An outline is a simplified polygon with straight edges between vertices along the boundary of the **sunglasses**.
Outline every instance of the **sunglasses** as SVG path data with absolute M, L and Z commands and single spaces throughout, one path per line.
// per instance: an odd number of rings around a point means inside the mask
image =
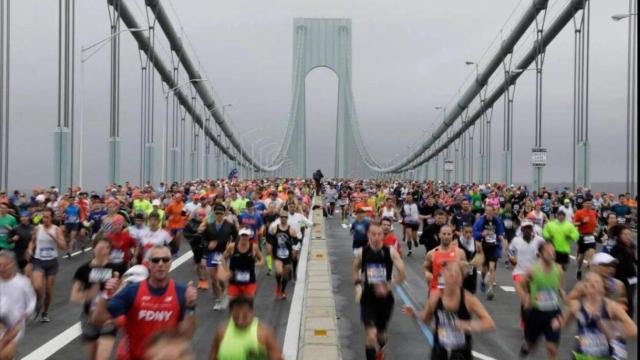
M 280 216 L 280 219 L 288 219 L 288 216 Z
M 164 263 L 168 263 L 171 261 L 171 257 L 167 257 L 169 256 L 165 257 L 155 257 L 150 259 L 150 260 L 153 264 L 157 264 L 161 262 L 161 261 Z

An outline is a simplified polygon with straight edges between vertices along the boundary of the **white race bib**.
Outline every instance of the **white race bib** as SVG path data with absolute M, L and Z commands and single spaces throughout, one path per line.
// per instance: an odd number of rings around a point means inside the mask
M 504 224 L 505 228 L 511 229 L 513 226 L 513 221 L 510 219 L 504 219 Z
M 52 259 L 56 257 L 56 249 L 52 247 L 39 247 L 38 250 L 37 258 L 43 260 L 48 260 Z
M 110 258 L 112 263 L 120 264 L 121 263 L 124 261 L 125 254 L 122 250 L 118 249 L 114 249 L 111 251 Z
M 277 257 L 281 259 L 285 259 L 289 257 L 290 251 L 289 253 L 289 249 L 285 248 L 278 248 L 276 253 Z
M 465 334 L 455 326 L 456 315 L 450 312 L 439 310 L 437 313 L 439 324 L 437 336 L 439 344 L 448 351 L 462 349 L 465 345 Z
M 235 281 L 239 283 L 248 283 L 250 280 L 250 272 L 248 271 L 242 271 L 236 270 L 234 273 Z
M 586 244 L 595 243 L 595 237 L 593 235 L 583 236 L 583 242 Z
M 215 252 L 211 254 L 211 263 L 214 264 L 220 264 L 221 260 L 223 254 L 220 252 Z
M 386 268 L 383 264 L 368 264 L 366 268 L 367 280 L 369 284 L 376 284 L 383 283 L 387 281 L 387 277 Z
M 580 344 L 581 353 L 588 356 L 597 357 L 605 357 L 609 356 L 609 343 L 606 337 L 602 332 L 598 331 L 592 331 L 585 329 L 584 334 L 580 335 L 578 340 Z
M 559 301 L 557 291 L 553 289 L 546 289 L 538 289 L 537 294 L 536 301 L 536 305 L 539 311 L 551 311 L 559 309 Z
M 629 285 L 633 285 L 637 284 L 637 277 L 629 277 L 627 280 L 627 281 Z

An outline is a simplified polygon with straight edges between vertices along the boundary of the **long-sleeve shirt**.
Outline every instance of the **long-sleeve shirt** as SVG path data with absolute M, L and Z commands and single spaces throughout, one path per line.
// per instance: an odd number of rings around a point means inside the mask
M 542 232 L 544 239 L 549 240 L 553 243 L 556 252 L 567 254 L 570 252 L 570 243 L 577 241 L 579 237 L 579 233 L 576 227 L 572 223 L 567 220 L 561 222 L 557 220 L 552 220 L 545 225 Z
M 289 216 L 287 222 L 290 225 L 295 229 L 298 236 L 301 236 L 301 230 L 303 224 L 306 228 L 307 228 L 311 227 L 314 223 L 302 214 L 300 213 L 295 213 L 293 214 L 289 214 Z
M 36 300 L 36 296 L 30 281 L 28 278 L 20 274 L 17 274 L 9 279 L 4 279 L 0 276 L 0 326 L 7 328 L 11 328 L 20 322 L 22 316 L 26 314 L 28 316 L 32 314 L 35 308 Z M 22 337 L 24 330 L 21 330 L 18 335 L 19 338 Z M 4 330 L 0 330 L 0 339 L 2 336 Z

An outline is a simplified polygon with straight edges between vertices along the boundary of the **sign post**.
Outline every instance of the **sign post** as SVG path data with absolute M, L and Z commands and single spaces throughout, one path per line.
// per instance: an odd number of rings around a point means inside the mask
M 533 169 L 533 177 L 532 190 L 538 191 L 542 186 L 542 175 L 543 169 L 547 163 L 547 148 L 536 147 L 532 148 L 531 157 L 531 162 Z

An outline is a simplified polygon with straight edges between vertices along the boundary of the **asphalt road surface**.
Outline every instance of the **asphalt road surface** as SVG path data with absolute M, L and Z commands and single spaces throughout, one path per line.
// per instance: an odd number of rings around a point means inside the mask
M 60 267 L 50 312 L 51 323 L 30 322 L 27 327 L 25 338 L 20 342 L 17 359 L 22 359 L 30 355 L 30 359 L 43 360 L 33 352 L 43 346 L 57 348 L 61 348 L 47 359 L 73 360 L 86 358 L 81 337 L 65 336 L 64 332 L 73 333 L 71 328 L 78 322 L 81 311 L 81 306 L 69 303 L 69 299 L 73 276 L 76 269 L 82 264 L 90 260 L 89 252 L 75 256 L 70 259 L 60 258 Z M 258 271 L 256 300 L 255 307 L 257 316 L 275 330 L 282 347 L 294 285 L 292 281 L 288 286 L 288 298 L 284 300 L 275 299 L 274 293 L 275 285 L 274 275 L 266 277 L 266 266 Z M 226 322 L 228 311 L 213 311 L 213 303 L 211 291 L 199 290 L 198 303 L 196 310 L 197 329 L 192 339 L 193 348 L 199 360 L 208 358 L 215 328 Z M 171 277 L 178 282 L 186 283 L 192 279 L 196 284 L 195 268 L 187 246 L 181 249 L 185 257 L 173 262 L 183 263 L 171 272 Z
M 364 329 L 360 320 L 360 308 L 355 302 L 351 272 L 353 258 L 351 246 L 352 240 L 348 229 L 342 228 L 337 217 L 327 221 L 326 231 L 329 255 L 331 260 L 333 286 L 335 298 L 343 360 L 364 359 Z M 519 326 L 519 311 L 520 303 L 513 287 L 510 270 L 503 263 L 498 266 L 496 277 L 497 288 L 493 288 L 497 297 L 492 301 L 487 301 L 484 295 L 478 290 L 477 294 L 496 324 L 496 329 L 491 332 L 473 335 L 473 351 L 476 358 L 482 360 L 505 360 L 518 359 L 523 336 Z M 422 309 L 426 300 L 427 286 L 421 269 L 425 253 L 424 246 L 413 253 L 411 257 L 403 257 L 406 265 L 407 278 L 403 294 L 395 291 L 395 302 L 393 314 L 388 329 L 388 339 L 386 353 L 386 359 L 428 359 L 431 349 L 428 339 L 429 333 L 420 329 L 416 321 L 402 314 L 401 307 L 408 301 L 417 309 Z M 558 359 L 568 359 L 574 344 L 576 332 L 575 323 L 570 328 L 563 330 L 558 355 Z M 575 284 L 575 259 L 565 275 L 568 290 Z M 528 359 L 547 359 L 543 344 L 539 342 L 537 347 Z M 637 359 L 637 345 L 634 338 L 628 345 L 629 359 Z M 401 239 L 401 226 L 395 224 L 395 234 Z

